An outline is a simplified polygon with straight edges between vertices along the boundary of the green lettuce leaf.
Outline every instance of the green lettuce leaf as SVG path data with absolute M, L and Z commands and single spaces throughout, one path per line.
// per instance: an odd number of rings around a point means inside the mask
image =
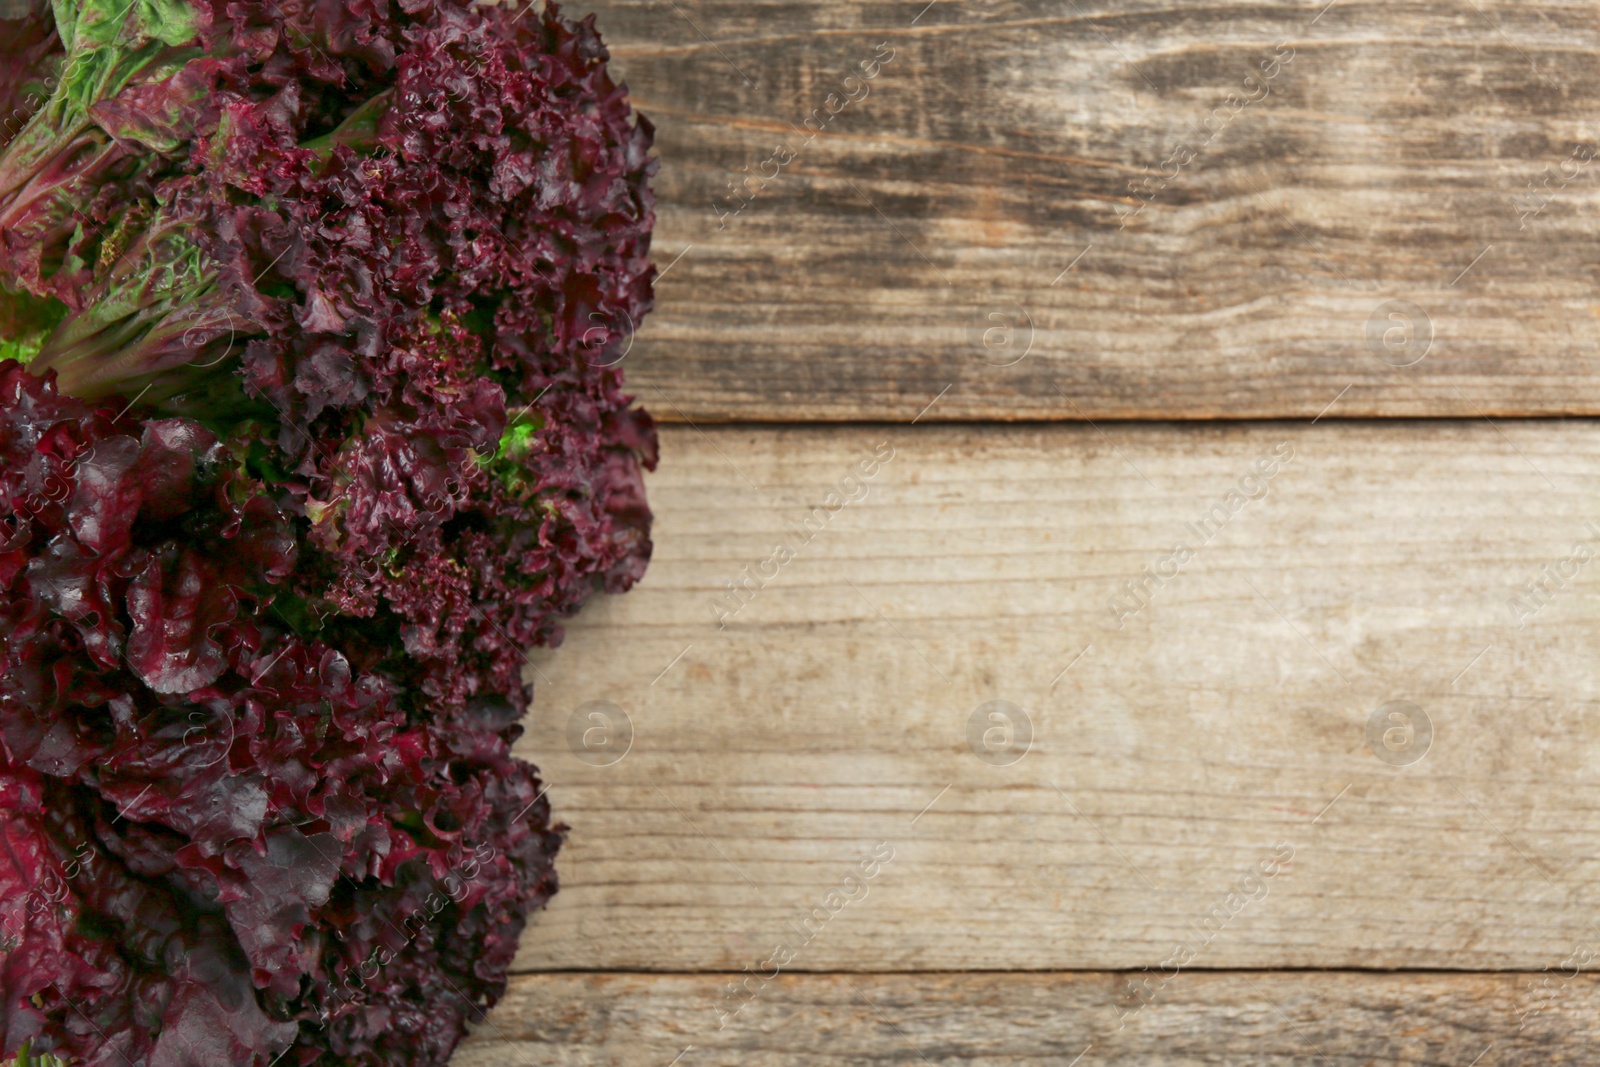
M 186 63 L 202 54 L 198 36 L 209 24 L 209 11 L 186 0 L 54 0 L 53 9 L 64 54 L 49 97 L 0 156 L 0 198 L 8 198 L 94 125 L 90 110 L 96 103 L 111 98 L 135 80 L 162 81 L 177 73 Z

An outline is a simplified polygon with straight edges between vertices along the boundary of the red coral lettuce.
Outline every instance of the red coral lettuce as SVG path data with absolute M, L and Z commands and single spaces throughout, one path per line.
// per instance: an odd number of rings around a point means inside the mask
M 304 1064 L 327 1052 L 342 1062 L 443 1064 L 473 1013 L 499 996 L 527 911 L 556 889 L 551 860 L 559 842 L 533 768 L 508 754 L 519 729 L 500 718 L 445 725 L 383 677 L 355 672 L 339 652 L 295 636 L 272 608 L 295 563 L 290 520 L 202 426 L 182 419 L 147 421 L 57 395 L 51 382 L 0 362 L 0 626 L 0 791 L 9 850 L 0 866 L 0 901 L 5 901 L 0 986 L 6 1052 L 22 1043 L 88 1064 L 265 1063 L 292 1046 Z

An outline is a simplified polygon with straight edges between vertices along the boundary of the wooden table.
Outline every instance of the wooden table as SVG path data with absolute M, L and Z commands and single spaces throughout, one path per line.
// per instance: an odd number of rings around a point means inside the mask
M 561 858 L 562 892 L 526 934 L 511 991 L 455 1059 L 464 1065 L 625 1064 L 1471 1065 L 1600 1063 L 1600 424 L 1600 188 L 1600 6 L 1574 1 L 869 2 L 617 0 L 597 16 L 638 105 L 659 127 L 658 306 L 627 355 L 631 387 L 666 426 L 652 493 L 657 556 L 637 590 L 586 607 L 560 649 L 532 656 L 538 691 L 520 752 L 542 765 L 571 836 Z

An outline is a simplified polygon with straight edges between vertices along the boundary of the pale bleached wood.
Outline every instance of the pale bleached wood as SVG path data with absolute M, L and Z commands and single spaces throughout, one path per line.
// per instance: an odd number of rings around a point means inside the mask
M 626 367 L 644 399 L 663 419 L 911 419 L 944 386 L 953 386 L 931 418 L 1313 417 L 1344 390 L 1333 415 L 1596 414 L 1600 406 L 1595 256 L 1600 201 L 1594 164 L 1566 163 L 1577 145 L 1600 148 L 1600 7 L 1576 0 L 1480 3 L 1464 0 L 1225 0 L 1204 4 L 1145 0 L 843 3 L 608 0 L 595 5 L 617 69 L 659 129 L 660 175 L 659 308 L 642 327 Z M 1117 213 L 1137 204 L 1128 184 L 1160 171 L 1180 143 L 1198 149 L 1206 119 L 1254 72 L 1282 41 L 1295 57 L 1215 137 L 1125 230 Z M 1378 304 L 1402 297 L 1427 309 L 1436 338 L 1428 358 L 1408 369 L 1390 368 L 1367 348 L 1366 325 Z M 976 341 L 991 310 L 1025 308 L 1033 329 L 1031 354 L 1013 367 L 988 366 Z M 895 56 L 807 145 L 797 130 L 883 42 Z M 786 142 L 799 154 L 735 218 L 719 220 L 710 202 L 732 207 L 726 185 L 755 173 Z M 1552 173 L 1548 205 L 1513 200 Z
M 1592 1063 L 1600 1040 L 1600 984 L 1590 975 L 1541 974 L 1201 973 L 1179 974 L 1137 1015 L 1121 1018 L 1136 1003 L 1127 974 L 1046 974 L 791 975 L 772 981 L 745 1011 L 720 1028 L 715 1012 L 727 975 L 558 974 L 517 977 L 507 998 L 451 1062 L 459 1067 L 635 1065 L 699 1067 L 790 1067 L 857 1064 L 1088 1067 L 1285 1067 L 1308 1064 L 1373 1067 Z
M 811 970 L 1116 969 L 1155 965 L 1284 840 L 1295 857 L 1200 953 L 1196 967 L 1543 968 L 1595 936 L 1600 820 L 1600 616 L 1595 561 L 1519 631 L 1507 597 L 1581 539 L 1600 548 L 1600 426 L 1584 422 L 1479 422 L 1128 426 L 668 429 L 650 490 L 658 555 L 639 588 L 587 606 L 558 651 L 537 653 L 538 689 L 519 750 L 545 767 L 556 812 L 574 827 L 560 862 L 563 890 L 526 936 L 518 968 L 708 970 L 757 966 L 880 840 L 896 855 L 791 964 Z M 1112 630 L 1107 599 L 1284 442 L 1296 457 L 1139 616 Z M 896 455 L 724 631 L 713 625 L 710 598 L 884 440 Z M 1371 755 L 1364 732 L 1370 711 L 1396 698 L 1423 705 L 1438 731 L 1431 753 L 1415 767 L 1393 768 Z M 587 700 L 612 700 L 630 714 L 636 735 L 629 755 L 609 768 L 582 764 L 566 747 L 568 716 Z M 1026 708 L 1036 732 L 1033 750 L 1012 767 L 981 763 L 965 740 L 969 712 L 995 698 Z

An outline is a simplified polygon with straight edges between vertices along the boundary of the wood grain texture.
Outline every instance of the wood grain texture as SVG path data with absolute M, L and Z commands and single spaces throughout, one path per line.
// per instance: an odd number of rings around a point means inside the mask
M 815 2 L 715 0 L 602 0 L 597 13 L 619 71 L 660 132 L 659 308 L 641 328 L 626 366 L 644 401 L 666 420 L 908 420 L 949 385 L 932 419 L 1314 417 L 1338 397 L 1332 416 L 1600 413 L 1596 247 L 1600 8 L 1577 0 L 1218 0 L 1204 4 L 1156 0 Z M 1409 300 L 1424 310 L 1406 356 L 1369 343 L 1369 322 L 1389 300 Z M 1396 368 L 1416 353 L 1431 333 L 1426 359 Z M 1379 335 L 1399 323 L 1378 313 Z
M 1600 548 L 1600 427 L 1586 422 L 1479 422 L 1218 425 L 668 429 L 651 489 L 658 555 L 638 589 L 586 607 L 558 651 L 537 653 L 538 691 L 519 750 L 545 767 L 556 812 L 574 827 L 561 861 L 562 892 L 525 936 L 519 969 L 730 970 L 760 965 L 783 943 L 807 971 L 1154 968 L 1187 940 L 1197 967 L 1541 968 L 1600 938 L 1594 923 L 1600 853 L 1600 564 L 1573 558 Z M 1365 732 L 1373 711 L 1395 700 L 1415 701 L 1432 723 L 1431 751 L 1410 767 L 1380 761 Z M 1029 718 L 1032 748 L 1008 767 L 982 760 L 968 730 L 973 711 L 990 700 L 1012 700 Z M 712 606 L 749 563 L 756 575 L 782 539 L 798 550 L 720 630 Z M 1131 616 L 1125 583 L 1163 562 L 1181 540 L 1196 553 Z M 631 750 L 610 766 L 589 764 L 628 742 L 584 705 L 613 701 L 631 720 Z M 1536 579 L 1550 590 L 1541 609 L 1513 610 L 1508 600 Z M 886 448 L 894 455 L 859 483 L 846 478 Z M 1227 511 L 1237 490 L 1264 496 Z
M 729 975 L 555 974 L 517 978 L 507 998 L 453 1060 L 458 1067 L 642 1065 L 696 1067 L 788 1067 L 839 1064 L 1095 1067 L 1263 1067 L 1311 1064 L 1370 1067 L 1429 1064 L 1454 1067 L 1592 1063 L 1600 1038 L 1600 985 L 1591 975 L 1286 973 L 1197 973 L 1179 974 L 1136 1015 L 1126 1015 L 1140 1003 L 1127 974 L 785 975 L 770 983 L 746 1011 L 722 1028 L 713 1010 Z

